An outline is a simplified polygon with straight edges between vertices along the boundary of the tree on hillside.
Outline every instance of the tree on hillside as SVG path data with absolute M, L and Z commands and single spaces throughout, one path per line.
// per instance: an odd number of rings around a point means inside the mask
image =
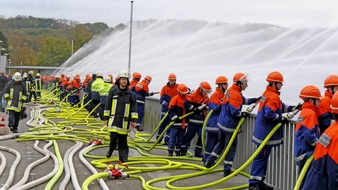
M 29 65 L 31 66 L 35 66 L 36 64 L 36 53 L 28 44 L 24 46 L 18 46 L 13 49 L 10 49 L 11 53 L 11 60 L 12 64 L 10 65 L 16 65 L 20 66 L 22 61 L 22 64 L 25 66 Z
M 48 37 L 44 39 L 43 45 L 41 51 L 38 55 L 37 60 L 37 65 L 52 66 L 59 66 L 67 60 L 71 55 L 71 44 L 69 40 L 61 39 L 53 37 Z
M 4 48 L 7 50 L 1 50 L 1 54 L 4 55 L 2 54 L 8 53 L 8 40 L 4 34 L 0 31 L 0 48 Z
M 81 47 L 91 39 L 92 39 L 93 35 L 87 31 L 85 27 L 82 25 L 78 25 L 73 28 L 74 43 L 74 52 L 81 48 Z
M 4 17 L 0 17 L 0 40 L 4 41 L 4 43 L 0 43 L 0 47 L 6 48 L 6 51 L 2 51 L 2 53 L 9 53 L 13 65 L 20 65 L 21 61 L 22 61 L 24 65 L 59 65 L 68 59 L 71 55 L 71 41 L 74 40 L 74 52 L 75 52 L 92 39 L 93 36 L 99 34 L 107 29 L 109 27 L 105 23 L 99 22 L 91 24 L 91 23 L 80 24 L 79 22 L 65 19 L 43 18 L 39 18 L 31 16 L 26 16 L 21 15 L 6 19 Z

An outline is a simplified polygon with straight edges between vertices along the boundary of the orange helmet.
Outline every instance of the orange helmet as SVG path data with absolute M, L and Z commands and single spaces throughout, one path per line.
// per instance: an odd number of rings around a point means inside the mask
M 338 86 L 338 75 L 331 75 L 327 77 L 324 82 L 324 86 L 325 88 L 331 86 Z
M 216 84 L 221 84 L 228 83 L 228 81 L 227 77 L 223 76 L 219 76 L 216 80 Z
M 189 91 L 186 85 L 182 84 L 181 84 L 177 87 L 177 91 L 183 94 L 187 94 Z
M 243 73 L 236 73 L 233 78 L 233 82 L 239 82 L 237 81 L 246 82 L 248 80 L 247 77 L 248 76 Z
M 280 83 L 284 82 L 283 76 L 280 72 L 276 71 L 275 71 L 273 72 L 272 72 L 267 76 L 266 81 L 271 82 L 282 82 Z
M 338 93 L 335 93 L 332 97 L 331 102 L 330 109 L 331 107 L 331 112 L 335 114 L 338 114 Z
M 303 99 L 304 98 L 316 98 L 320 99 L 321 98 L 321 94 L 319 88 L 313 85 L 307 85 L 309 86 L 305 86 L 301 91 L 299 97 Z
M 145 77 L 145 79 L 150 81 L 151 82 L 152 81 L 152 77 L 148 75 L 148 76 Z
M 141 74 L 137 72 L 134 72 L 133 74 L 133 78 L 141 78 Z
M 168 76 L 168 80 L 176 80 L 176 75 L 175 74 L 171 74 Z
M 206 92 L 208 93 L 211 92 L 212 89 L 209 83 L 207 82 L 201 82 L 200 84 L 200 88 Z

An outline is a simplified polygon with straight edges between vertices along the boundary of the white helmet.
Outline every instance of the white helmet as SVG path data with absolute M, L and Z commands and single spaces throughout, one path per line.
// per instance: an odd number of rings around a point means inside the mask
M 34 74 L 33 71 L 29 71 L 28 73 L 29 75 L 33 75 Z
M 23 78 L 27 78 L 28 77 L 27 73 L 24 73 L 23 76 Z
M 96 75 L 98 77 L 103 77 L 102 72 L 100 71 L 98 71 Z
M 122 76 L 124 78 L 128 78 L 129 80 L 129 72 L 126 70 L 121 70 L 118 75 L 118 79 L 120 79 Z
M 17 82 L 21 80 L 21 74 L 18 72 L 17 72 L 13 75 L 12 79 Z
M 111 83 L 112 82 L 110 77 L 108 75 L 104 80 L 104 82 Z
M 36 75 L 37 77 L 41 76 L 40 73 L 37 73 Z

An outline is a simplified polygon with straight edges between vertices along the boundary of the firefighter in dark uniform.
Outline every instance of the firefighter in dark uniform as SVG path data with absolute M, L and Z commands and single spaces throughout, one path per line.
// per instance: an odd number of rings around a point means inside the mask
M 24 73 L 23 78 L 22 80 L 25 85 L 27 94 L 27 98 L 26 103 L 30 102 L 31 100 L 29 99 L 31 92 L 31 83 L 28 79 L 28 77 L 27 73 Z
M 6 109 L 9 113 L 8 125 L 12 132 L 17 133 L 18 129 L 20 113 L 22 106 L 23 102 L 25 102 L 27 98 L 26 96 L 27 96 L 25 84 L 24 85 L 21 81 L 21 74 L 17 71 L 13 76 L 13 80 L 12 80 L 6 84 L 4 92 L 4 99 L 8 100 L 7 101 L 7 104 Z
M 138 119 L 138 111 L 136 99 L 135 94 L 127 87 L 130 85 L 129 80 L 129 73 L 125 70 L 121 70 L 119 74 L 114 86 L 109 91 L 104 110 L 104 121 L 110 133 L 110 144 L 109 149 L 105 155 L 110 158 L 116 146 L 118 139 L 119 147 L 118 145 L 119 153 L 119 160 L 125 163 L 128 159 L 129 149 L 127 142 L 127 138 L 129 127 L 136 127 Z

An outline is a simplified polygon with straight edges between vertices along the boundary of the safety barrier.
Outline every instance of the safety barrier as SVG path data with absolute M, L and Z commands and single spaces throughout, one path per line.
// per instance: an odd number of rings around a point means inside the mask
M 280 189 L 287 190 L 292 190 L 296 183 L 297 179 L 297 175 L 298 171 L 294 159 L 294 139 L 295 121 L 291 120 L 287 126 L 282 126 L 283 130 L 284 138 L 282 145 L 273 149 L 270 156 L 266 179 L 266 182 Z M 238 145 L 233 167 L 236 168 L 240 167 L 253 153 L 257 148 L 255 144 L 251 142 L 254 127 L 256 119 L 256 115 L 252 114 L 244 122 L 242 126 L 242 133 L 238 135 Z M 161 108 L 160 104 L 158 99 L 151 97 L 146 99 L 145 108 L 145 114 L 143 122 L 143 126 L 145 131 L 152 132 L 160 120 Z M 196 137 L 191 144 L 190 150 L 193 151 L 196 140 Z M 250 174 L 251 169 L 251 165 L 244 170 Z M 298 117 L 296 115 L 295 119 Z

